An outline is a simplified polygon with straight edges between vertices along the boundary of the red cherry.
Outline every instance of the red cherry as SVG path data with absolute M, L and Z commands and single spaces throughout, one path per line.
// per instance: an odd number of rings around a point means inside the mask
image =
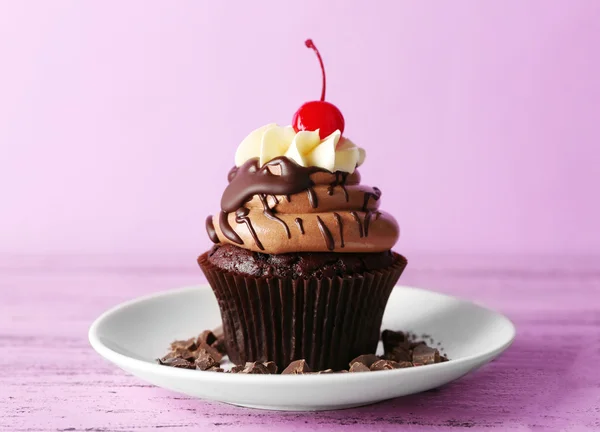
M 292 124 L 296 132 L 303 130 L 312 131 L 319 129 L 319 135 L 322 140 L 338 129 L 343 133 L 345 124 L 344 117 L 338 108 L 334 105 L 325 101 L 311 101 L 302 105 L 294 115 Z
M 323 139 L 337 130 L 343 133 L 345 125 L 344 117 L 339 109 L 334 105 L 325 101 L 326 83 L 326 78 L 325 71 L 321 55 L 311 39 L 309 39 L 304 42 L 306 46 L 314 50 L 319 61 L 322 73 L 322 91 L 320 101 L 313 101 L 303 104 L 294 115 L 292 125 L 296 132 L 303 130 L 314 131 L 319 129 L 320 138 Z

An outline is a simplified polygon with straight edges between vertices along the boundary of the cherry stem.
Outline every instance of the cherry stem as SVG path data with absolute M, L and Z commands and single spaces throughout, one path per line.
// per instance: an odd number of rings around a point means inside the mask
M 325 99 L 326 85 L 326 78 L 324 66 L 321 56 L 317 48 L 314 44 L 312 40 L 313 39 L 307 39 L 305 42 L 306 47 L 313 49 L 315 52 L 319 61 L 322 73 L 322 89 L 320 101 L 324 101 Z

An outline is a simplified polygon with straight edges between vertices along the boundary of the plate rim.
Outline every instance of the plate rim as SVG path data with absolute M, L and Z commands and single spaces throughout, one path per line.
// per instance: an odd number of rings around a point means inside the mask
M 113 315 L 136 304 L 163 297 L 178 295 L 191 291 L 211 289 L 208 283 L 204 283 L 166 290 L 140 296 L 115 305 L 104 312 L 93 321 L 88 330 L 88 339 L 92 347 L 100 356 L 121 368 L 127 365 L 127 370 L 137 370 L 158 375 L 190 379 L 197 379 L 215 382 L 222 382 L 224 376 L 228 376 L 227 380 L 233 380 L 232 384 L 240 380 L 276 380 L 271 382 L 289 383 L 291 381 L 297 383 L 312 383 L 316 379 L 322 382 L 327 380 L 335 382 L 337 380 L 368 380 L 374 378 L 372 374 L 344 374 L 338 373 L 301 375 L 305 377 L 297 381 L 296 375 L 266 374 L 243 374 L 199 373 L 195 370 L 167 367 L 131 357 L 116 351 L 105 345 L 98 334 L 98 330 L 102 323 Z M 416 368 L 406 368 L 378 371 L 377 376 L 384 376 L 408 374 L 424 370 L 428 373 L 445 368 L 453 368 L 460 364 L 477 362 L 483 360 L 482 364 L 488 363 L 511 346 L 516 337 L 516 326 L 508 317 L 497 311 L 468 300 L 463 299 L 450 295 L 427 289 L 402 285 L 396 285 L 394 289 L 409 290 L 423 292 L 429 295 L 439 296 L 485 310 L 497 316 L 506 322 L 511 333 L 509 338 L 492 349 L 482 353 L 475 354 L 446 362 L 434 364 Z

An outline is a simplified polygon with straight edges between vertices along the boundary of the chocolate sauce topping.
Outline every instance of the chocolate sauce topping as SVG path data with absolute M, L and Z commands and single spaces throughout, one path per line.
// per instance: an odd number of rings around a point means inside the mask
M 335 179 L 329 186 L 327 190 L 328 195 L 331 196 L 333 195 L 335 187 L 340 186 L 344 193 L 346 201 L 347 203 L 349 200 L 349 195 L 345 185 L 349 173 L 337 171 L 335 173 Z
M 371 220 L 372 212 L 368 210 L 365 215 L 364 220 L 364 233 L 365 237 L 368 237 L 368 233 L 370 221 Z
M 305 233 L 303 225 L 303 221 L 301 218 L 297 217 L 296 219 L 295 217 L 295 222 L 298 227 L 299 230 L 302 235 L 306 234 Z
M 221 210 L 219 217 L 219 223 L 221 230 L 227 239 L 237 244 L 243 244 L 242 240 L 236 232 L 232 228 L 228 220 L 228 213 Z
M 216 244 L 220 243 L 218 236 L 214 227 L 212 216 L 213 215 L 211 215 L 207 217 L 205 224 L 208 235 L 211 241 Z
M 379 201 L 382 192 L 377 188 L 355 187 L 360 181 L 360 175 L 341 172 L 331 172 L 318 167 L 304 167 L 285 157 L 278 157 L 261 166 L 258 158 L 250 159 L 240 166 L 232 168 L 228 174 L 229 183 L 222 196 L 217 232 L 215 220 L 210 217 L 206 220 L 206 231 L 214 243 L 222 242 L 243 245 L 256 251 L 260 250 L 269 253 L 283 253 L 296 248 L 323 252 L 336 250 L 336 241 L 331 230 L 339 232 L 339 247 L 350 252 L 362 249 L 361 244 L 372 230 L 371 238 L 365 248 L 387 246 L 386 233 L 390 233 L 391 242 L 397 239 L 398 232 L 394 221 L 373 208 L 369 211 L 370 200 Z M 265 218 L 278 223 L 268 225 L 270 229 L 277 229 L 279 223 L 285 232 L 287 239 L 283 238 L 281 232 L 272 237 L 259 239 L 264 229 Z M 311 238 L 299 238 L 305 234 L 305 222 L 299 216 L 317 211 L 315 227 L 312 219 L 306 229 Z M 291 202 L 293 194 L 306 193 L 308 199 L 289 206 L 284 202 Z M 358 227 L 358 231 L 345 229 L 344 222 L 351 224 L 350 220 L 344 220 L 345 214 L 351 215 Z M 328 219 L 318 215 L 319 210 L 311 210 L 307 208 L 318 209 L 320 200 L 325 200 Z M 324 242 L 312 237 L 315 228 L 319 230 Z M 292 236 L 290 227 L 294 223 L 299 231 Z M 345 198 L 335 192 L 335 187 L 341 187 Z M 380 217 L 386 220 L 377 223 L 370 229 L 373 220 L 377 221 Z M 328 227 L 324 220 L 335 223 L 336 227 Z M 352 183 L 346 190 L 346 184 L 350 177 Z M 352 197 L 353 205 L 342 203 L 343 198 L 349 204 Z M 314 182 L 310 176 L 318 172 Z M 232 227 L 234 222 L 242 226 Z M 326 195 L 332 196 L 330 203 Z M 329 187 L 321 189 L 323 184 Z M 231 212 L 236 216 L 230 218 Z M 262 204 L 262 215 L 259 210 Z M 359 205 L 354 204 L 356 198 Z M 350 243 L 345 245 L 345 239 Z M 357 234 L 362 240 L 358 241 Z M 290 217 L 295 212 L 296 216 Z
M 324 170 L 314 167 L 303 167 L 284 157 L 279 157 L 267 162 L 264 166 L 259 168 L 259 160 L 255 158 L 249 160 L 237 169 L 231 171 L 229 176 L 230 182 L 223 194 L 221 201 L 221 208 L 223 212 L 234 212 L 255 195 L 261 194 L 268 195 L 291 195 L 311 188 L 314 184 L 310 177 L 312 173 Z M 281 171 L 280 175 L 272 174 L 269 168 L 278 167 Z
M 340 247 L 343 248 L 344 248 L 343 228 L 343 222 L 339 214 L 335 212 L 334 211 L 333 215 L 337 223 L 339 228 L 340 238 L 340 243 L 341 241 Z
M 332 235 L 330 231 L 319 216 L 317 216 L 317 223 L 320 231 L 325 241 L 328 250 L 333 250 L 334 248 L 334 240 Z
M 236 212 L 236 223 L 245 223 L 253 238 L 257 247 L 261 250 L 265 250 L 257 235 L 255 230 L 249 217 L 248 218 L 249 210 L 245 207 L 240 207 Z
M 239 167 L 232 168 L 228 174 L 229 184 L 223 194 L 221 201 L 221 212 L 219 221 L 223 234 L 231 241 L 237 244 L 243 244 L 242 240 L 232 228 L 228 221 L 228 214 L 239 209 L 255 195 L 259 195 L 263 202 L 264 212 L 266 216 L 283 224 L 289 239 L 291 235 L 288 225 L 276 216 L 266 203 L 265 195 L 284 195 L 289 196 L 307 189 L 314 208 L 318 205 L 317 198 L 312 187 L 314 183 L 310 177 L 312 173 L 323 170 L 316 167 L 303 167 L 284 157 L 278 157 L 268 162 L 260 168 L 258 158 L 252 158 Z M 248 216 L 244 215 L 236 215 L 236 222 L 246 224 L 250 231 L 258 247 L 263 250 Z M 279 168 L 280 175 L 273 174 L 269 168 Z
M 351 211 L 350 213 L 357 223 L 359 230 L 359 235 L 361 239 L 364 236 L 363 231 L 363 225 L 358 215 L 355 211 Z
M 363 211 L 366 211 L 369 199 L 372 198 L 376 201 L 380 199 L 382 193 L 380 189 L 376 187 L 373 187 L 373 192 L 365 192 L 364 197 L 363 207 Z
M 312 187 L 308 187 L 310 188 L 307 188 L 308 199 L 310 204 L 312 208 L 317 208 L 318 206 L 318 199 L 316 194 L 313 188 Z
M 285 222 L 274 214 L 273 210 L 269 207 L 267 202 L 266 195 L 260 193 L 259 197 L 263 206 L 263 212 L 266 217 L 272 220 L 279 222 L 284 228 L 288 239 L 291 238 L 291 234 L 289 228 Z M 277 203 L 278 203 L 277 197 L 273 196 Z

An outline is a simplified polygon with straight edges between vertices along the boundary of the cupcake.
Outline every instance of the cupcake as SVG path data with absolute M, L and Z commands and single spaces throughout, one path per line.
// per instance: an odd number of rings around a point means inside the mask
M 399 227 L 392 215 L 380 210 L 382 193 L 380 189 L 362 184 L 358 168 L 365 160 L 365 151 L 344 136 L 344 119 L 337 107 L 325 101 L 325 75 L 320 55 L 310 40 L 306 44 L 317 52 L 323 73 L 322 100 L 305 103 L 294 116 L 291 126 L 266 125 L 250 133 L 240 144 L 235 155 L 235 165 L 228 174 L 228 184 L 222 195 L 220 212 L 206 219 L 207 234 L 215 245 L 197 259 L 217 298 L 221 314 L 227 352 L 232 362 L 239 365 L 249 361 L 274 361 L 281 371 L 293 360 L 305 359 L 313 370 L 344 369 L 353 357 L 376 351 L 383 313 L 390 293 L 406 265 L 406 258 L 390 250 L 399 238 Z

